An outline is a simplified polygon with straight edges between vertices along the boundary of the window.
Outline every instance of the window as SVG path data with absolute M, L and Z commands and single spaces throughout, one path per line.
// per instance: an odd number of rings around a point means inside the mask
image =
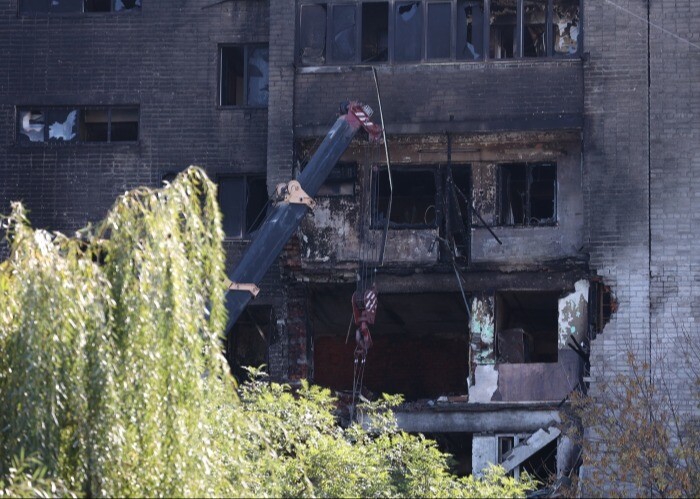
M 252 305 L 247 307 L 242 315 L 236 322 L 226 338 L 225 353 L 232 373 L 240 383 L 249 379 L 249 374 L 245 367 L 258 367 L 268 364 L 268 346 L 276 334 L 273 307 L 266 305 Z
M 556 223 L 556 163 L 515 163 L 499 165 L 499 225 L 531 226 L 542 225 L 552 225 Z
M 317 192 L 317 196 L 335 197 L 338 196 L 354 196 L 357 176 L 357 163 L 338 162 L 333 168 L 323 184 Z
M 515 291 L 496 292 L 495 307 L 495 318 L 497 335 L 496 346 L 497 361 L 501 363 L 524 363 L 557 362 L 558 356 L 558 304 L 559 292 Z
M 392 169 L 393 197 L 389 184 L 389 177 L 386 169 L 377 169 L 373 179 L 373 227 L 378 228 L 383 227 L 386 221 L 390 196 L 392 200 L 389 227 L 394 228 L 433 228 L 437 226 L 438 220 L 438 212 L 437 169 Z
M 579 53 L 580 17 L 580 0 L 427 0 L 417 1 L 329 0 L 325 2 L 303 0 L 299 12 L 298 60 L 305 65 L 341 64 L 391 62 L 403 63 L 425 61 L 503 59 L 526 57 L 574 56 Z
M 220 106 L 235 106 L 266 107 L 268 103 L 269 89 L 268 83 L 269 65 L 268 47 L 264 45 L 247 45 L 243 46 L 221 46 L 220 51 Z
M 111 12 L 132 11 L 141 9 L 141 0 L 20 0 L 20 13 L 40 13 L 42 12 L 51 13 Z
M 255 175 L 240 175 L 220 178 L 218 184 L 219 205 L 223 216 L 223 229 L 227 238 L 242 238 L 258 228 L 264 219 L 268 198 L 265 176 Z
M 37 143 L 75 143 L 98 142 L 133 142 L 138 140 L 139 134 L 139 109 L 135 106 L 112 106 L 108 107 L 88 107 L 82 108 L 60 107 L 28 107 L 18 108 L 18 142 L 22 144 Z

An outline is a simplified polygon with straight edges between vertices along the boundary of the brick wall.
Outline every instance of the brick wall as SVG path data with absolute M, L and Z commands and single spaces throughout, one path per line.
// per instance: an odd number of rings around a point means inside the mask
M 182 0 L 167 2 L 144 1 L 141 12 L 57 15 L 37 14 L 17 16 L 17 0 L 1 3 L 0 9 L 0 212 L 7 212 L 10 200 L 24 200 L 36 225 L 55 229 L 70 230 L 101 218 L 119 193 L 139 185 L 159 185 L 163 174 L 195 164 L 205 167 L 212 176 L 225 172 L 266 170 L 267 109 L 218 109 L 218 44 L 268 41 L 268 3 L 258 0 L 219 3 Z M 107 104 L 138 104 L 140 108 L 140 142 L 133 144 L 43 144 L 23 147 L 15 144 L 15 105 L 103 105 Z

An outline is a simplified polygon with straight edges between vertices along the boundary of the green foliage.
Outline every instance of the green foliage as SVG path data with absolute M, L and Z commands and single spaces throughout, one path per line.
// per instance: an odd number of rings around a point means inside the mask
M 341 429 L 334 416 L 335 402 L 328 391 L 304 383 L 294 392 L 287 386 L 255 380 L 237 389 L 221 354 L 221 332 L 225 326 L 223 237 L 215 187 L 200 169 L 190 168 L 162 190 L 140 189 L 123 195 L 101 224 L 81 230 L 74 238 L 31 229 L 22 206 L 17 203 L 5 226 L 11 243 L 10 259 L 0 265 L 0 496 L 305 496 L 413 496 L 454 497 L 523 496 L 533 482 L 517 482 L 496 468 L 483 479 L 458 479 L 447 472 L 448 458 L 429 440 L 399 432 L 389 407 L 399 399 L 389 397 L 363 408 L 364 424 Z

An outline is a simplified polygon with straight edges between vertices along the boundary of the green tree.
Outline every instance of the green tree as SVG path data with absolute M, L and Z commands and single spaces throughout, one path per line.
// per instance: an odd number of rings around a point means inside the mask
M 214 185 L 199 168 L 190 168 L 162 190 L 138 189 L 122 196 L 100 224 L 85 228 L 72 237 L 31 229 L 22 205 L 16 204 L 4 224 L 10 243 L 10 257 L 0 265 L 0 496 L 445 496 L 522 496 L 532 482 L 517 482 L 496 468 L 483 480 L 457 478 L 447 473 L 447 458 L 432 441 L 400 432 L 389 409 L 391 398 L 365 408 L 369 425 L 340 428 L 333 414 L 335 402 L 328 391 L 305 384 L 294 393 L 288 386 L 256 380 L 237 388 L 221 353 L 220 333 L 225 326 L 223 234 Z

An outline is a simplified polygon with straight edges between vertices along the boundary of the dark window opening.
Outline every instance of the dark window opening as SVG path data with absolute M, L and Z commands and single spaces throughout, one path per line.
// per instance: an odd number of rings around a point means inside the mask
M 362 3 L 362 37 L 361 58 L 363 62 L 383 62 L 388 60 L 388 47 L 389 39 L 388 35 L 389 13 L 389 4 L 385 2 Z
M 513 58 L 516 53 L 516 17 L 517 0 L 491 0 L 490 9 L 490 44 L 489 57 L 493 59 L 498 59 Z
M 557 362 L 558 356 L 558 304 L 559 294 L 555 292 L 510 291 L 496 293 L 496 321 L 497 339 L 496 346 L 498 362 L 507 363 L 524 363 Z
M 599 280 L 590 281 L 589 296 L 589 322 L 594 339 L 596 334 L 602 332 L 606 324 L 608 324 L 612 316 L 617 310 L 618 304 L 612 292 L 612 289 Z
M 300 12 L 300 33 L 299 37 L 300 57 L 303 64 L 316 65 L 325 63 L 326 29 L 326 5 L 322 4 L 314 4 L 312 5 L 302 5 Z
M 395 4 L 395 10 L 394 56 L 395 60 L 400 62 L 417 61 L 421 59 L 423 24 L 423 12 L 419 2 L 399 2 Z
M 245 367 L 252 367 L 257 368 L 268 364 L 268 347 L 274 332 L 273 310 L 271 306 L 261 305 L 251 305 L 246 308 L 227 335 L 225 349 L 225 354 L 231 370 L 240 383 L 249 379 L 249 374 Z
M 393 192 L 389 228 L 433 228 L 437 226 L 439 210 L 436 176 L 437 170 L 405 169 L 392 169 Z M 374 185 L 373 208 L 373 224 L 375 228 L 384 226 L 388 210 L 390 197 L 392 193 L 390 189 L 388 170 L 376 168 L 373 180 Z
M 369 396 L 384 393 L 402 393 L 408 401 L 438 397 L 442 395 L 464 395 L 466 391 L 466 378 L 468 374 L 468 320 L 461 293 L 379 293 L 376 323 L 370 327 L 373 343 L 368 353 L 364 377 L 364 395 Z M 313 331 L 314 383 L 340 391 L 351 391 L 353 382 L 352 362 L 355 345 L 353 328 L 350 341 L 345 342 L 351 308 L 350 299 L 355 289 L 354 285 L 315 285 L 311 286 L 308 298 L 308 316 Z
M 430 60 L 435 59 L 449 59 L 451 55 L 452 15 L 452 10 L 451 3 L 447 2 L 429 3 L 427 14 L 427 35 L 426 58 Z
M 356 14 L 357 10 L 354 5 L 335 5 L 333 9 L 331 32 L 331 57 L 333 61 L 342 62 L 351 62 L 355 60 L 356 52 L 357 25 L 356 20 Z
M 354 196 L 355 192 L 357 173 L 357 163 L 340 162 L 335 165 L 317 193 L 317 196 Z
M 499 196 L 500 200 L 499 221 L 500 225 L 532 226 L 541 225 L 553 225 L 556 221 L 556 163 L 539 163 L 535 164 L 519 163 L 509 164 L 499 165 Z
M 482 1 L 461 1 L 458 6 L 457 21 L 457 58 L 465 60 L 479 60 L 484 58 L 484 7 Z
M 451 458 L 448 461 L 449 471 L 454 475 L 461 477 L 465 477 L 472 474 L 472 445 L 473 433 L 451 432 L 449 433 L 425 433 L 424 436 L 435 441 L 439 449 L 444 453 L 450 454 Z
M 141 8 L 141 0 L 20 0 L 20 13 L 68 13 L 126 11 L 137 10 Z
M 227 238 L 241 238 L 249 234 L 258 228 L 264 219 L 268 200 L 266 181 L 264 176 L 243 175 L 220 178 L 219 183 L 219 203 L 223 218 L 223 229 Z
M 523 57 L 542 57 L 547 56 L 547 7 L 547 0 L 524 0 L 523 7 L 524 11 L 523 30 Z
M 225 106 L 240 106 L 267 107 L 269 92 L 269 55 L 267 46 L 223 46 L 220 51 L 221 58 L 220 91 L 220 105 Z
M 133 107 L 113 107 L 75 108 L 62 107 L 30 108 L 18 109 L 18 143 L 37 143 L 41 142 L 58 143 L 138 141 L 139 115 L 138 107 Z

